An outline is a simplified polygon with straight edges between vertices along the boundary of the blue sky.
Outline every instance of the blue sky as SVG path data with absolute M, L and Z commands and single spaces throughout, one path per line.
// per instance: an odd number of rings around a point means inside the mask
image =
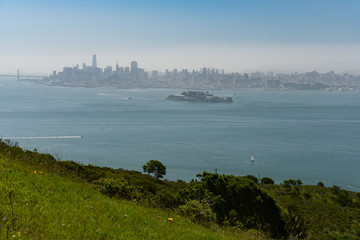
M 220 0 L 194 1 L 158 0 L 149 1 L 139 0 L 126 1 L 96 0 L 80 1 L 0 0 L 0 72 L 12 72 L 19 68 L 26 72 L 42 72 L 47 73 L 53 70 L 61 70 L 63 66 L 71 66 L 85 62 L 90 64 L 92 54 L 97 54 L 99 66 L 114 65 L 118 59 L 120 65 L 127 66 L 131 60 L 137 60 L 145 70 L 182 68 L 197 69 L 204 66 L 240 72 L 253 71 L 328 71 L 332 70 L 339 71 L 359 72 L 360 38 L 360 1 L 350 0 L 250 0 L 244 1 Z

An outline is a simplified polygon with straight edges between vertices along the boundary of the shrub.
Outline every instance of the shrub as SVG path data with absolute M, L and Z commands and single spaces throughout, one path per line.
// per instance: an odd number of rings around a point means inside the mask
M 261 179 L 261 183 L 264 184 L 274 184 L 274 183 L 273 179 L 272 179 L 268 177 L 264 177 Z
M 135 187 L 129 185 L 124 179 L 101 178 L 93 182 L 96 188 L 100 190 L 100 192 L 107 195 L 111 197 L 114 197 L 128 199 L 140 199 L 141 194 L 140 193 L 139 189 Z
M 243 177 L 252 181 L 257 184 L 258 182 L 258 178 L 253 175 L 248 175 Z
M 317 186 L 322 187 L 324 187 L 324 183 L 320 181 L 320 182 L 317 183 Z
M 330 189 L 332 193 L 336 195 L 340 192 L 341 188 L 339 186 L 333 185 L 334 186 L 330 188 L 332 189 Z
M 296 180 L 292 179 L 287 179 L 289 180 L 284 180 L 284 185 L 287 184 L 287 185 L 296 186 L 301 186 L 303 184 L 301 180 L 299 179 Z
M 212 207 L 212 211 L 216 214 L 217 223 L 224 224 L 239 225 L 240 222 L 245 228 L 256 228 L 264 230 L 270 233 L 274 237 L 286 236 L 285 223 L 281 215 L 281 210 L 276 204 L 275 200 L 269 196 L 266 192 L 259 188 L 257 184 L 250 180 L 243 177 L 236 177 L 232 175 L 221 175 L 204 172 L 203 174 L 199 174 L 200 181 L 191 181 L 186 189 L 179 191 L 180 199 L 203 201 L 209 202 Z
M 303 195 L 305 198 L 306 199 L 308 200 L 311 199 L 311 194 L 310 194 L 307 192 L 306 191 Z
M 177 200 L 175 194 L 169 191 L 163 190 L 161 190 L 155 193 L 157 194 L 155 195 L 153 200 L 154 200 L 157 207 L 168 208 L 172 209 L 176 207 L 177 207 Z
M 58 166 L 63 169 L 69 173 L 76 175 L 91 182 L 92 181 L 99 179 L 105 176 L 100 167 L 97 167 L 89 164 L 88 166 L 72 161 L 60 161 L 56 163 L 58 164 Z
M 337 194 L 336 199 L 336 201 L 343 207 L 348 206 L 352 206 L 352 199 L 349 195 L 347 191 L 343 190 L 342 190 Z
M 185 215 L 187 216 L 193 221 L 198 223 L 207 224 L 211 222 L 215 221 L 215 215 L 212 210 L 209 203 L 205 201 L 192 200 L 188 200 L 185 205 L 179 206 L 180 211 Z
M 304 238 L 306 235 L 306 228 L 303 220 L 300 215 L 300 214 L 296 205 L 289 205 L 287 211 L 288 209 L 288 214 L 287 225 L 289 233 L 293 236 L 297 238 Z

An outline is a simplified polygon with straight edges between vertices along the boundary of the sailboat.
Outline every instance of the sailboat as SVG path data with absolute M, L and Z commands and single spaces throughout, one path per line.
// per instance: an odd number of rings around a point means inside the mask
M 254 163 L 255 159 L 253 155 L 252 154 L 250 161 L 252 163 Z

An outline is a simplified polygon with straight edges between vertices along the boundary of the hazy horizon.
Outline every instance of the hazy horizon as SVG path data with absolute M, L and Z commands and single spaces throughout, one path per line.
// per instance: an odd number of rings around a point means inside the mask
M 91 66 L 91 56 L 96 53 L 99 67 L 115 66 L 117 60 L 120 66 L 129 66 L 133 59 L 146 71 L 172 69 L 198 69 L 205 67 L 223 69 L 227 72 L 248 72 L 255 71 L 300 72 L 315 71 L 324 72 L 333 71 L 359 74 L 360 33 L 357 29 L 360 18 L 356 11 L 360 8 L 360 2 L 348 0 L 344 1 L 275 1 L 158 1 L 154 2 L 140 1 L 50 1 L 0 1 L 0 27 L 2 34 L 0 41 L 0 73 L 15 73 L 18 68 L 21 72 L 50 74 L 53 70 L 61 71 L 63 67 L 70 67 L 84 63 Z

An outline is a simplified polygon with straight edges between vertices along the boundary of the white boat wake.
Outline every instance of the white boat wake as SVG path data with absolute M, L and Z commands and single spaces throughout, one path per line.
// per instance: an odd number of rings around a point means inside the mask
M 27 137 L 23 136 L 21 137 L 12 137 L 2 138 L 5 139 L 17 140 L 26 139 L 76 139 L 83 138 L 83 136 L 33 136 Z

